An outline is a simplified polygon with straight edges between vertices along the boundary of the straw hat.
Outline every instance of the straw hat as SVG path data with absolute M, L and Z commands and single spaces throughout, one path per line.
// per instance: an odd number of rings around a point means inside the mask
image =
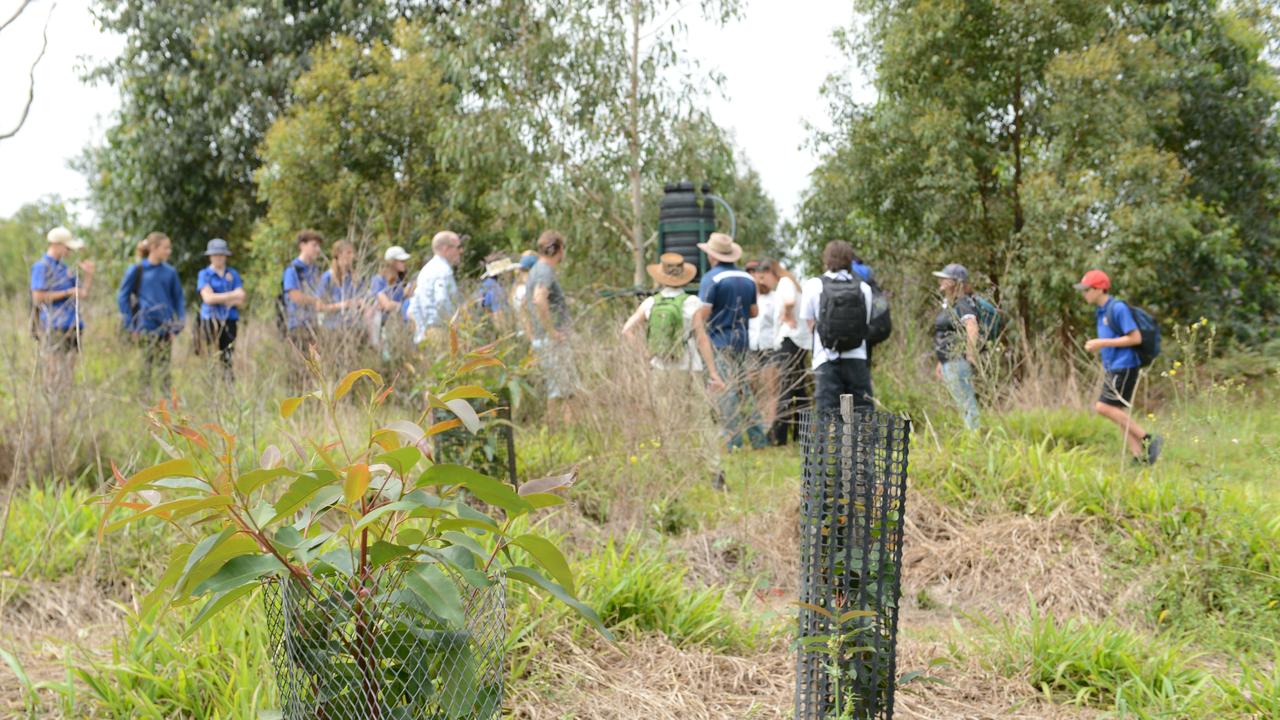
M 697 247 L 712 258 L 720 262 L 733 263 L 741 257 L 743 250 L 730 236 L 722 233 L 712 233 L 706 243 L 698 243 Z
M 495 277 L 504 273 L 516 270 L 520 267 L 509 258 L 505 256 L 491 262 L 486 263 L 485 271 L 482 277 L 485 278 Z
M 83 240 L 74 236 L 66 227 L 59 226 L 52 229 L 48 232 L 46 237 L 49 244 L 60 244 L 65 246 L 71 250 L 79 250 L 83 248 L 85 244 Z
M 660 263 L 647 265 L 646 269 L 648 273 L 658 284 L 669 287 L 682 287 L 690 283 L 697 272 L 697 268 L 684 260 L 682 255 L 675 253 L 664 253 L 659 257 Z

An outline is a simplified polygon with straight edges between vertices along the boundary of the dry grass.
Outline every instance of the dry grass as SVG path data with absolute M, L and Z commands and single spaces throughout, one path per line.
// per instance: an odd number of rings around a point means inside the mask
M 1007 515 L 971 519 L 919 492 L 913 492 L 908 499 L 903 562 L 904 596 L 914 596 L 923 590 L 933 601 L 967 612 L 980 611 L 1001 614 L 1025 613 L 1029 599 L 1058 617 L 1080 616 L 1095 619 L 1113 614 L 1120 590 L 1106 572 L 1103 548 L 1097 543 L 1091 521 L 1059 511 L 1047 517 Z

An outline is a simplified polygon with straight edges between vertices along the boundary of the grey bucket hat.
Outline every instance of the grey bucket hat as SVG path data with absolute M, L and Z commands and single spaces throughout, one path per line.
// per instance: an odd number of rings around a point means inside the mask
M 931 274 L 935 277 L 949 279 L 960 282 L 968 282 L 969 278 L 969 274 L 966 268 L 962 265 L 958 263 L 952 263 L 947 265 L 940 271 L 936 271 Z
M 220 255 L 225 256 L 230 256 L 231 254 L 227 241 L 220 238 L 216 238 L 208 241 L 207 248 L 204 254 L 206 256 Z

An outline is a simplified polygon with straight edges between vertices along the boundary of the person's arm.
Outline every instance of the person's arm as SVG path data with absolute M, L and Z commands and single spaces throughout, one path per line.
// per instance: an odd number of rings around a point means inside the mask
M 697 347 L 705 368 L 707 368 L 709 378 L 708 389 L 714 392 L 723 391 L 726 387 L 724 380 L 720 376 L 715 365 L 713 350 L 707 329 L 707 323 L 711 314 L 711 306 L 705 304 L 694 314 L 693 321 L 695 338 Z
M 643 302 L 632 315 L 628 317 L 623 326 L 621 332 L 622 337 L 630 342 L 637 342 L 639 337 L 638 331 L 642 331 L 646 321 Z
M 977 353 L 980 334 L 980 329 L 979 324 L 975 316 L 971 315 L 967 315 L 963 320 L 966 333 L 966 359 L 972 364 L 976 364 Z
M 1135 328 L 1127 334 L 1120 337 L 1107 339 L 1099 338 L 1094 338 L 1087 341 L 1085 345 L 1086 352 L 1094 352 L 1105 347 L 1109 347 L 1118 348 L 1139 346 L 1142 342 L 1141 330 Z
M 91 288 L 96 269 L 96 264 L 91 260 L 84 260 L 77 264 L 83 274 L 81 278 L 76 279 L 76 285 L 72 293 L 82 298 L 86 298 Z
M 141 264 L 135 264 L 128 269 L 123 277 L 117 293 L 117 306 L 120 314 L 126 323 L 131 320 L 131 309 L 129 301 L 129 297 L 134 284 L 134 274 L 141 271 Z
M 797 293 L 794 281 L 788 281 L 782 285 L 783 290 L 779 297 L 780 303 L 780 316 L 781 322 L 789 327 L 793 328 L 797 328 Z
M 533 302 L 535 310 L 542 325 L 546 330 L 548 334 L 558 337 L 560 336 L 559 330 L 554 329 L 549 301 L 549 287 L 545 285 L 539 284 L 534 287 Z
M 752 304 L 749 308 L 749 317 L 754 318 L 758 317 L 759 313 L 758 304 Z
M 185 325 L 185 299 L 181 288 L 181 284 L 176 271 L 173 270 L 169 284 L 169 291 L 171 306 L 174 308 L 175 316 L 173 323 L 174 334 L 181 332 Z

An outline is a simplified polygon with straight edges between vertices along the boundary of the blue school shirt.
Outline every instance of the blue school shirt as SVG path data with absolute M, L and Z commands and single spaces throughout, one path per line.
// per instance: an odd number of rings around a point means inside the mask
M 315 266 L 307 264 L 296 258 L 283 271 L 282 286 L 285 298 L 286 327 L 290 329 L 313 326 L 316 318 L 315 308 L 310 305 L 298 305 L 288 298 L 291 290 L 298 290 L 307 295 L 317 296 L 316 286 L 318 278 Z
M 757 303 L 757 292 L 755 280 L 747 273 L 733 264 L 717 264 L 702 277 L 699 297 L 704 304 L 712 308 L 707 330 L 714 348 L 724 348 L 746 352 L 749 348 L 748 326 L 750 318 L 750 307 Z
M 1096 309 L 1097 336 L 1101 339 L 1111 339 L 1124 337 L 1134 330 L 1139 329 L 1128 305 L 1122 301 L 1111 297 L 1104 306 Z M 1105 371 L 1114 371 L 1141 367 L 1141 362 L 1135 347 L 1105 347 L 1099 350 Z
M 40 260 L 32 265 L 30 277 L 30 290 L 37 291 L 59 292 L 68 290 L 77 286 L 76 278 L 65 264 L 46 253 Z M 41 327 L 45 329 L 60 330 L 67 330 L 84 327 L 83 319 L 78 317 L 75 297 L 70 296 L 52 302 L 39 305 Z
M 167 263 L 153 264 L 147 259 L 131 266 L 126 272 L 117 294 L 117 303 L 126 331 L 160 335 L 180 333 L 185 321 L 185 304 L 179 278 L 175 269 Z M 138 305 L 135 313 L 130 311 L 129 300 L 138 273 L 142 273 L 140 279 L 136 280 Z
M 403 281 L 389 283 L 385 277 L 380 274 L 375 276 L 371 283 L 370 294 L 374 299 L 380 293 L 385 293 L 390 300 L 399 303 L 400 308 L 399 314 L 402 319 L 408 319 L 408 299 L 406 295 L 407 284 Z M 384 312 L 384 317 L 389 314 Z
M 334 280 L 332 271 L 325 271 L 321 276 L 318 287 L 318 296 L 326 303 L 336 303 L 354 299 L 359 299 L 365 296 L 362 283 L 357 282 L 353 275 L 349 274 L 345 277 L 341 284 Z M 337 328 L 354 326 L 359 324 L 361 319 L 360 309 L 350 307 L 345 310 L 340 310 L 324 313 L 323 328 Z
M 211 265 L 199 271 L 197 282 L 197 291 L 198 295 L 206 285 L 215 293 L 225 293 L 243 287 L 243 281 L 235 269 L 227 267 L 223 275 L 219 275 Z M 204 320 L 215 320 L 222 321 L 239 319 L 239 308 L 234 306 L 202 303 L 200 310 L 200 318 Z
M 506 309 L 507 299 L 505 289 L 496 278 L 491 277 L 483 280 L 479 290 L 480 302 L 482 308 L 491 313 L 496 313 Z

